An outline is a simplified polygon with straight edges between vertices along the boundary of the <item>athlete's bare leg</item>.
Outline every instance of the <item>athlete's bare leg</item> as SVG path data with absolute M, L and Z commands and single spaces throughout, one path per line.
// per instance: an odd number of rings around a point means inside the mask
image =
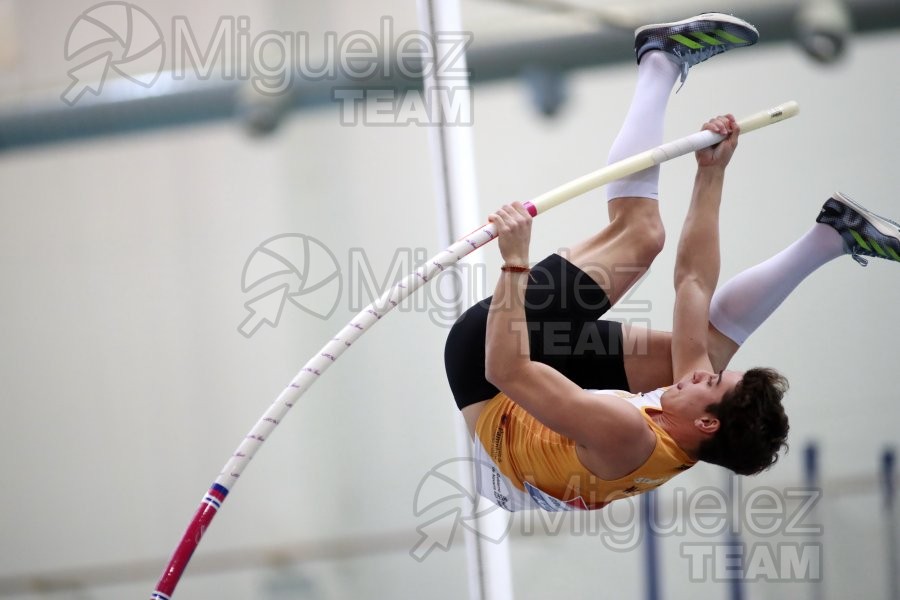
M 619 197 L 608 202 L 610 224 L 595 235 L 575 245 L 563 253 L 568 260 L 592 277 L 608 296 L 611 304 L 617 303 L 624 295 L 645 273 L 664 246 L 665 233 L 656 199 L 633 197 Z
M 610 184 L 607 188 L 609 224 L 593 236 L 561 252 L 564 257 L 587 274 L 602 288 L 613 306 L 644 274 L 663 247 L 665 234 L 658 207 L 658 189 L 659 167 L 654 167 Z M 662 143 L 665 111 L 669 96 L 679 73 L 678 67 L 659 51 L 646 53 L 638 67 L 638 81 L 632 104 L 610 152 L 608 164 Z M 462 412 L 471 433 L 487 400 L 463 408 Z M 656 356 L 664 351 L 664 341 L 653 339 L 653 352 L 634 352 L 638 363 L 657 362 Z M 636 374 L 637 381 L 643 384 L 643 380 Z

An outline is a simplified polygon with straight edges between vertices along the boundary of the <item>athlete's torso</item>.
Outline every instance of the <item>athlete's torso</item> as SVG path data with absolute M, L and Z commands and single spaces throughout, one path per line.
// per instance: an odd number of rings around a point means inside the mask
M 626 392 L 606 390 L 595 393 L 615 396 L 635 405 L 656 437 L 656 443 L 652 453 L 642 465 L 627 475 L 618 479 L 604 480 L 591 473 L 578 458 L 576 442 L 549 429 L 502 393 L 486 404 L 476 424 L 476 452 L 479 492 L 502 507 L 511 510 L 538 508 L 553 510 L 591 509 L 600 508 L 616 499 L 638 494 L 657 487 L 694 464 L 665 431 L 652 420 L 652 413 L 660 410 L 660 398 L 665 388 L 645 394 L 631 394 Z

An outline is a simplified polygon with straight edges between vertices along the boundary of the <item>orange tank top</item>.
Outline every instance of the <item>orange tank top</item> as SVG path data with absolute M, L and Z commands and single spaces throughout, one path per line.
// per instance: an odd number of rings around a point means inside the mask
M 476 458 L 480 464 L 478 481 L 480 493 L 507 510 L 538 508 L 547 510 L 598 509 L 614 500 L 642 493 L 657 487 L 695 464 L 664 430 L 653 421 L 649 413 L 661 410 L 659 399 L 667 387 L 645 394 L 632 394 L 620 391 L 602 391 L 597 393 L 615 395 L 638 407 L 657 439 L 653 452 L 643 464 L 630 474 L 616 480 L 603 480 L 589 471 L 578 458 L 574 441 L 549 429 L 501 392 L 485 405 L 476 425 Z

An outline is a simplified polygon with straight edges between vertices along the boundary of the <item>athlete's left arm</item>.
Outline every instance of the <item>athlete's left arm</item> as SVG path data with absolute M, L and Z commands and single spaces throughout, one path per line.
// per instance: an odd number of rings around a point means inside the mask
M 700 150 L 696 154 L 698 166 L 691 202 L 683 227 L 677 250 L 674 276 L 675 300 L 672 336 L 672 361 L 674 380 L 678 381 L 695 370 L 712 371 L 708 345 L 708 329 L 710 302 L 717 285 L 720 270 L 719 213 L 726 168 L 737 146 L 740 129 L 733 116 L 713 118 L 703 126 L 703 130 L 710 130 L 725 135 L 725 139 L 714 147 Z

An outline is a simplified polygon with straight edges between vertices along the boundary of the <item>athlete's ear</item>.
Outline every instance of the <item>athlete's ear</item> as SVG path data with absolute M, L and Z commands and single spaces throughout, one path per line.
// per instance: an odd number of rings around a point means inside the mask
M 705 416 L 695 420 L 694 422 L 695 426 L 703 433 L 707 435 L 712 435 L 716 433 L 720 427 L 720 423 L 717 418 L 710 416 Z

